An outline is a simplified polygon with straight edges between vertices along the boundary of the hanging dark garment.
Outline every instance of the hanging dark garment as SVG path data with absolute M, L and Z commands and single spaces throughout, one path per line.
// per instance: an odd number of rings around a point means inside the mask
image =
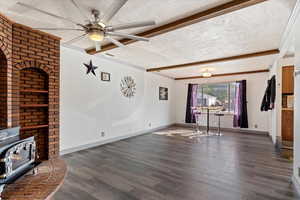
M 233 126 L 236 127 L 244 128 L 248 128 L 248 122 L 247 105 L 246 84 L 246 80 L 241 80 L 243 81 L 237 81 L 236 84 L 236 91 L 235 104 L 235 108 L 233 122 Z
M 186 110 L 186 115 L 185 122 L 188 123 L 195 123 L 196 121 L 194 113 L 192 108 L 196 106 L 197 104 L 197 92 L 198 84 L 189 84 L 188 87 L 187 101 Z
M 269 81 L 268 79 L 268 83 L 262 102 L 261 107 L 261 111 L 266 111 L 274 109 L 275 105 L 276 93 L 276 79 L 275 74 Z

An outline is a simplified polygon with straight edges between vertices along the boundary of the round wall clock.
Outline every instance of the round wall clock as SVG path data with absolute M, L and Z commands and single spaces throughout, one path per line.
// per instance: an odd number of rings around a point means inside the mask
M 136 92 L 136 83 L 135 83 L 133 78 L 129 76 L 125 76 L 121 81 L 120 85 L 120 89 L 122 93 L 125 97 L 130 98 L 134 96 Z

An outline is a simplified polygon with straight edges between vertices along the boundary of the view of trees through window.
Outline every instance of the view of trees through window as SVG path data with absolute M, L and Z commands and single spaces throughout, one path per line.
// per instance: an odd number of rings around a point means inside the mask
M 234 112 L 235 87 L 235 82 L 230 82 L 232 83 L 224 83 L 199 85 L 197 95 L 197 100 L 198 106 L 207 107 L 213 107 L 222 111 Z

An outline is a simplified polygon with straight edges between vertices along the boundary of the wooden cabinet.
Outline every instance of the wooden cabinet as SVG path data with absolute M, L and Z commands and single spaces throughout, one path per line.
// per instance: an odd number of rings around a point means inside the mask
M 283 109 L 282 112 L 282 140 L 285 141 L 293 141 L 294 135 L 294 116 L 293 118 L 294 113 L 292 109 Z
M 282 141 L 291 142 L 293 141 L 294 135 L 294 115 L 293 106 L 291 105 L 288 106 L 288 101 L 292 96 L 293 98 L 294 90 L 294 66 L 286 66 L 282 68 L 282 114 L 281 118 L 282 122 L 281 125 L 281 129 Z
M 285 94 L 293 94 L 294 92 L 294 66 L 285 66 L 284 68 L 283 66 L 282 73 L 282 93 Z

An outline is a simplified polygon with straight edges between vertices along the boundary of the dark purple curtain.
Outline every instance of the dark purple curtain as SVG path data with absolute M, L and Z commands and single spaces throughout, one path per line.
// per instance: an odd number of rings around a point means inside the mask
M 235 106 L 233 122 L 233 126 L 236 127 L 244 128 L 248 128 L 248 122 L 247 105 L 246 84 L 246 80 L 244 80 L 236 82 L 236 87 Z
M 197 92 L 198 84 L 189 84 L 188 87 L 187 102 L 186 111 L 186 115 L 185 122 L 188 123 L 195 123 L 196 121 L 195 116 L 193 110 L 194 107 L 197 106 Z

